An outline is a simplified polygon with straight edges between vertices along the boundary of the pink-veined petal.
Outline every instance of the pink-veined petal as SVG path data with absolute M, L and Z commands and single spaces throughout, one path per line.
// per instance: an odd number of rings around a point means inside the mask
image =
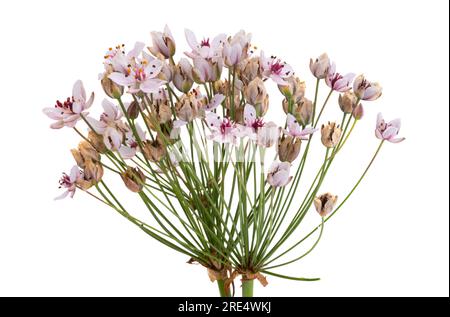
M 82 100 L 84 103 L 86 99 L 86 93 L 83 84 L 81 80 L 77 80 L 74 84 L 72 92 L 72 96 L 73 96 L 75 100 Z

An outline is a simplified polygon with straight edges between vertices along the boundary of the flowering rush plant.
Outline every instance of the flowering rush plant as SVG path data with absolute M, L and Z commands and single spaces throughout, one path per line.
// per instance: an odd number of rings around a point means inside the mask
M 374 134 L 380 142 L 362 175 L 342 200 L 330 192 L 321 190 L 336 157 L 342 152 L 356 125 L 363 117 L 363 103 L 377 100 L 383 92 L 380 84 L 368 80 L 365 76 L 339 72 L 326 54 L 310 60 L 309 69 L 316 80 L 311 100 L 307 98 L 305 82 L 295 75 L 293 68 L 281 59 L 255 50 L 249 33 L 241 31 L 232 36 L 222 34 L 199 41 L 192 31 L 184 30 L 189 49 L 175 62 L 176 42 L 167 26 L 163 32 L 151 32 L 151 46 L 138 42 L 128 51 L 123 44 L 107 50 L 99 80 L 107 97 L 101 103 L 103 110 L 98 118 L 87 113 L 94 102 L 94 93 L 87 94 L 81 81 L 75 82 L 71 96 L 43 111 L 53 121 L 51 129 L 70 128 L 82 138 L 77 148 L 71 150 L 76 165 L 60 179 L 60 187 L 65 191 L 57 198 L 74 197 L 75 191 L 82 191 L 114 210 L 147 234 L 167 246 L 186 255 L 190 264 L 199 264 L 206 268 L 210 280 L 217 283 L 221 296 L 235 296 L 235 279 L 240 276 L 243 296 L 252 296 L 254 280 L 266 287 L 268 275 L 297 281 L 314 281 L 319 279 L 289 276 L 280 273 L 279 268 L 299 261 L 314 249 L 321 238 L 325 223 L 338 211 L 353 193 L 366 174 L 385 141 L 397 143 L 405 139 L 398 136 L 401 120 L 386 122 L 379 113 Z M 343 112 L 336 122 L 320 122 L 322 115 L 333 94 L 338 94 L 337 104 Z M 312 150 L 320 152 L 323 158 L 311 181 L 303 178 Z M 130 209 L 130 195 L 125 191 L 131 191 L 148 213 L 148 219 L 137 219 L 136 210 Z M 317 225 L 306 231 L 298 228 L 311 208 L 317 211 Z M 270 104 L 266 85 L 276 85 L 283 97 L 282 104 Z M 279 114 L 274 122 L 265 116 L 270 107 L 275 107 Z M 325 101 L 317 100 L 321 84 L 329 91 Z M 300 183 L 307 188 L 299 191 Z M 301 245 L 305 250 L 298 252 Z

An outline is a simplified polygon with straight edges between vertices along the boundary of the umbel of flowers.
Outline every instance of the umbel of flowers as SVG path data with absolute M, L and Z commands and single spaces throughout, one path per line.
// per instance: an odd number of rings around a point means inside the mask
M 340 209 L 363 179 L 385 141 L 399 143 L 405 138 L 398 137 L 401 120 L 386 122 L 379 113 L 376 122 L 375 135 L 380 142 L 366 168 L 345 197 L 341 198 L 321 186 L 330 175 L 335 157 L 341 154 L 355 127 L 364 115 L 363 103 L 377 100 L 382 95 L 382 87 L 364 76 L 340 72 L 326 54 L 310 60 L 309 67 L 316 84 L 307 94 L 305 83 L 284 60 L 273 55 L 256 52 L 249 33 L 241 31 L 232 36 L 221 34 L 211 38 L 204 36 L 197 38 L 191 30 L 184 31 L 188 48 L 176 62 L 175 57 L 178 45 L 167 26 L 163 32 L 151 32 L 151 45 L 138 42 L 128 51 L 124 44 L 109 48 L 104 55 L 103 68 L 99 80 L 106 96 L 100 103 L 102 108 L 100 117 L 88 113 L 94 102 L 94 93 L 87 94 L 81 81 L 76 81 L 70 96 L 45 109 L 44 113 L 53 120 L 52 129 L 70 128 L 80 136 L 80 144 L 71 150 L 75 165 L 59 181 L 64 193 L 57 198 L 72 197 L 79 190 L 111 208 L 149 235 L 165 245 L 186 255 L 189 263 L 197 263 L 206 268 L 210 279 L 218 284 L 221 296 L 234 296 L 236 277 L 241 276 L 242 296 L 252 296 L 254 279 L 267 286 L 267 275 L 301 281 L 314 281 L 319 279 L 283 275 L 278 269 L 303 258 L 317 246 L 327 221 Z M 138 219 L 122 194 L 127 191 L 133 192 L 149 215 L 146 219 Z M 312 208 L 318 212 L 318 225 L 306 231 L 298 227 Z M 320 122 L 327 105 L 342 109 L 342 116 L 331 122 Z M 283 98 L 280 104 L 271 103 L 266 87 L 276 84 Z M 323 160 L 315 165 L 308 159 L 312 151 L 320 152 Z M 329 93 L 324 101 L 318 100 L 319 90 L 325 85 Z M 305 168 L 313 169 L 316 176 L 311 180 L 304 179 Z M 280 113 L 275 118 L 266 117 L 269 107 Z M 337 102 L 330 102 L 332 95 L 337 95 Z M 298 246 L 305 246 L 299 254 Z M 307 185 L 301 191 L 299 184 Z

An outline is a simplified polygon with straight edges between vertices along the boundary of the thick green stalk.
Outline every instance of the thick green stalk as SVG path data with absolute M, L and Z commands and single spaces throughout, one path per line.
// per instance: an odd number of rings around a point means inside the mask
M 246 279 L 244 275 L 243 277 L 242 284 L 242 297 L 253 297 L 253 293 L 254 279 Z
M 226 290 L 225 285 L 225 281 L 223 280 L 217 280 L 217 284 L 219 289 L 220 296 L 223 297 L 230 297 L 230 295 L 228 291 Z

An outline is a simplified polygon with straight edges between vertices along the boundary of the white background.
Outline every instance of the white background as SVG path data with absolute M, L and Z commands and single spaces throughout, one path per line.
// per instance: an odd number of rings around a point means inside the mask
M 326 50 L 342 71 L 364 72 L 368 78 L 379 81 L 384 87 L 383 97 L 366 105 L 366 115 L 356 130 L 355 136 L 336 163 L 336 174 L 323 186 L 343 197 L 367 163 L 378 143 L 373 134 L 376 115 L 381 110 L 389 120 L 401 116 L 403 124 L 401 135 L 408 139 L 400 144 L 386 144 L 362 185 L 339 215 L 327 224 L 320 245 L 305 259 L 279 272 L 296 276 L 321 277 L 321 282 L 303 283 L 269 277 L 268 287 L 255 286 L 255 294 L 265 296 L 449 296 L 448 103 L 448 1 L 192 1 L 16 1 L 0 3 L 1 118 L 0 247 L 0 295 L 121 296 L 216 296 L 216 286 L 210 283 L 203 267 L 185 264 L 187 258 L 157 243 L 118 215 L 80 192 L 72 199 L 54 202 L 53 197 L 59 194 L 57 182 L 61 172 L 69 170 L 73 163 L 69 149 L 77 145 L 78 139 L 70 129 L 49 130 L 50 120 L 42 114 L 41 109 L 70 94 L 73 81 L 82 78 L 88 91 L 96 90 L 96 114 L 103 95 L 97 79 L 105 49 L 122 42 L 131 47 L 136 40 L 150 42 L 150 30 L 160 30 L 168 23 L 178 43 L 177 59 L 187 47 L 183 32 L 185 26 L 194 30 L 199 38 L 224 32 L 231 34 L 242 28 L 253 33 L 254 43 L 269 54 L 275 54 L 288 61 L 308 84 L 307 96 L 312 99 L 314 80 L 308 70 L 308 60 Z M 278 91 L 271 87 L 271 113 L 279 113 Z M 336 119 L 339 114 L 334 97 L 324 118 Z M 311 213 L 311 225 L 320 221 L 316 213 Z

